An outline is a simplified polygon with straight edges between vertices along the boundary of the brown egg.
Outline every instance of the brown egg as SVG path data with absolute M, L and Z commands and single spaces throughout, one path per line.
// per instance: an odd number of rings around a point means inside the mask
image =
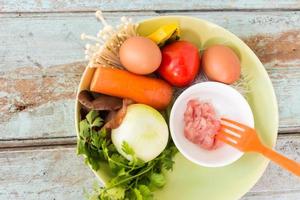
M 128 39 L 121 45 L 119 53 L 120 56 L 120 60 L 123 66 L 129 71 L 138 74 L 149 74 L 155 71 L 160 65 L 162 57 L 161 52 L 158 46 L 151 40 L 147 38 L 138 36 L 136 37 L 132 37 Z
M 228 47 L 221 45 L 215 45 L 206 49 L 203 54 L 202 61 L 202 65 L 204 72 L 210 80 L 221 82 L 228 84 L 232 84 L 233 83 L 239 79 L 241 73 L 241 69 L 240 62 L 238 57 L 233 50 Z

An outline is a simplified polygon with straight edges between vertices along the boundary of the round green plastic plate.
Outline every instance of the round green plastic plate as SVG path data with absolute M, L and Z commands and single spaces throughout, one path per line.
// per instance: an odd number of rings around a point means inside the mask
M 249 79 L 249 86 L 250 92 L 246 97 L 250 105 L 254 115 L 255 121 L 255 127 L 264 143 L 270 146 L 274 146 L 277 137 L 278 117 L 277 103 L 272 84 L 262 64 L 257 57 L 246 44 L 233 34 L 221 27 L 207 21 L 196 18 L 181 16 L 166 16 L 164 17 L 156 17 L 140 22 L 138 30 L 140 34 L 145 36 L 151 33 L 161 26 L 167 24 L 174 22 L 178 22 L 181 30 L 181 39 L 190 41 L 197 45 L 200 49 L 204 49 L 208 46 L 214 44 L 224 44 L 231 47 L 237 54 L 241 61 L 242 69 Z M 190 162 L 178 153 L 175 159 L 174 170 L 167 174 L 167 183 L 165 187 L 155 193 L 155 199 L 162 200 L 197 200 L 201 199 L 218 200 L 233 200 L 238 199 L 248 191 L 249 191 L 262 175 L 268 163 L 267 159 L 260 155 L 255 153 L 246 153 L 242 158 L 230 165 L 218 168 L 208 168 L 199 166 Z M 84 73 L 78 91 L 88 89 L 94 70 L 95 69 L 87 68 Z M 95 173 L 104 183 L 108 181 L 111 175 L 105 163 L 102 168 Z M 80 106 L 76 100 L 76 104 L 75 121 L 78 134 L 79 110 Z

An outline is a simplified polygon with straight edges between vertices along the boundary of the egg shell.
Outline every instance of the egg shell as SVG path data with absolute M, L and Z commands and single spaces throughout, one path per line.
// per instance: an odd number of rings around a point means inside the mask
M 147 38 L 138 36 L 136 37 L 132 37 L 126 40 L 121 46 L 119 52 L 120 60 L 123 66 L 129 71 L 134 73 L 143 75 L 145 74 L 149 74 L 155 71 L 160 65 L 162 57 L 161 52 L 158 46 L 151 40 Z
M 241 72 L 240 60 L 233 50 L 226 46 L 220 45 L 215 45 L 206 49 L 203 54 L 202 61 L 202 65 L 204 73 L 205 73 L 210 80 L 212 80 L 225 83 L 227 84 L 231 84 L 238 80 L 240 76 Z

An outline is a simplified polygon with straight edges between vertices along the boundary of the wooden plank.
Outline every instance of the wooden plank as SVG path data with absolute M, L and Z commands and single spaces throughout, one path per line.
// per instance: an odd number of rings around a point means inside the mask
M 284 32 L 275 36 L 265 35 L 258 35 L 245 39 L 245 42 L 253 49 L 265 66 L 274 86 L 279 106 L 279 110 L 280 132 L 300 132 L 300 119 L 297 114 L 300 113 L 300 106 L 296 106 L 300 100 L 300 48 L 300 31 L 287 31 L 289 32 Z
M 80 61 L 84 60 L 84 46 L 86 42 L 80 40 L 80 35 L 83 31 L 90 34 L 96 35 L 99 30 L 100 24 L 96 19 L 94 13 L 77 13 L 73 14 L 68 13 L 58 14 L 55 13 L 51 14 L 26 14 L 22 15 L 10 14 L 0 14 L 0 42 L 1 46 L 0 51 L 0 72 L 21 67 L 29 67 L 34 66 L 38 68 Z M 108 23 L 115 24 L 120 23 L 120 17 L 127 14 L 123 13 L 109 13 L 107 19 Z M 129 16 L 135 16 L 136 19 L 140 20 L 155 15 L 152 11 L 151 13 L 130 13 Z
M 49 68 L 40 68 L 34 67 L 20 68 L 16 71 L 10 71 L 1 76 L 0 74 L 0 90 L 3 95 L 0 97 L 1 113 L 0 125 L 1 139 L 13 139 L 38 138 L 75 136 L 75 131 L 73 119 L 74 117 L 74 102 L 76 86 L 85 67 L 85 63 L 72 63 L 74 64 L 53 67 Z
M 0 39 L 2 47 L 0 50 L 0 71 L 4 71 L 14 69 L 20 67 L 27 67 L 31 66 L 40 67 L 45 67 L 79 61 L 83 59 L 84 42 L 79 39 L 80 34 L 84 31 L 91 34 L 96 34 L 100 25 L 96 20 L 93 13 L 78 13 L 68 14 L 70 13 L 54 14 L 26 14 L 20 15 L 10 14 L 0 15 Z M 221 14 L 218 12 L 205 12 L 201 13 L 197 12 L 195 13 L 175 13 L 173 14 L 192 16 L 206 19 L 222 26 L 228 29 L 240 37 L 245 38 L 262 34 L 277 34 L 281 32 L 286 32 L 295 29 L 299 29 L 300 17 L 300 12 L 276 12 L 272 13 L 258 12 L 254 13 L 250 12 L 228 12 Z M 131 17 L 136 21 L 159 15 L 152 12 L 146 13 L 105 13 L 108 23 L 115 24 L 119 23 L 119 18 L 124 15 Z
M 242 200 L 271 200 L 269 199 L 276 200 L 299 200 L 300 193 L 299 190 L 293 191 L 295 190 L 291 190 L 285 191 L 280 190 L 269 193 L 269 192 L 251 193 L 251 192 L 241 199 Z
M 83 187 L 90 189 L 92 184 L 96 179 L 90 170 L 83 163 L 82 159 L 76 156 L 74 146 L 70 147 L 58 146 L 44 149 L 18 149 L 0 152 L 0 170 L 2 173 L 0 180 L 0 199 L 30 200 L 33 199 L 54 199 L 59 200 L 70 199 L 79 200 L 83 199 L 82 194 Z M 299 199 L 300 193 L 300 183 L 298 178 L 291 175 L 272 164 L 268 168 L 264 175 L 252 190 L 241 199 L 246 200 L 265 200 L 263 199 L 281 200 L 285 199 L 294 200 Z M 281 135 L 278 140 L 277 149 L 284 154 L 300 161 L 300 135 Z
M 204 1 L 192 0 L 183 2 L 179 0 L 167 0 L 163 1 L 157 0 L 150 1 L 144 0 L 138 0 L 134 1 L 128 0 L 89 0 L 83 1 L 75 0 L 77 1 L 63 0 L 59 1 L 47 0 L 42 1 L 36 0 L 21 1 L 15 0 L 0 0 L 0 12 L 54 12 L 63 11 L 63 12 L 70 11 L 93 11 L 100 8 L 105 11 L 138 11 L 161 10 L 222 10 L 251 9 L 287 9 L 292 10 L 300 8 L 300 4 L 299 0 L 273 1 L 275 0 L 258 0 L 252 1 L 242 0 L 226 1 L 218 0 Z
M 49 13 L 47 14 L 26 14 L 22 15 L 8 14 L 0 15 L 0 44 L 4 47 L 0 49 L 0 131 L 1 139 L 7 140 L 31 138 L 67 137 L 75 136 L 73 121 L 75 92 L 85 66 L 85 62 L 74 62 L 82 61 L 84 43 L 78 39 L 83 29 L 86 33 L 95 34 L 99 26 L 92 13 Z M 256 53 L 265 65 L 273 82 L 279 105 L 280 115 L 280 132 L 300 131 L 300 107 L 296 106 L 300 101 L 300 35 L 300 12 L 204 12 L 186 13 L 175 13 L 175 14 L 188 15 L 210 20 L 228 29 L 243 39 Z M 133 17 L 135 21 L 158 15 L 155 13 L 131 12 L 129 13 L 107 13 L 107 19 L 109 23 L 117 24 L 121 16 L 126 15 Z
M 92 183 L 96 180 L 92 172 L 83 163 L 82 159 L 76 157 L 74 148 L 59 147 L 55 149 L 31 150 L 27 150 L 4 152 L 0 153 L 1 170 L 0 187 L 0 199 L 30 200 L 35 199 L 49 199 L 53 200 L 76 199 L 83 199 L 83 188 L 91 188 Z
M 62 137 L 56 138 L 52 137 L 48 138 L 44 138 L 26 139 L 6 140 L 2 140 L 2 142 L 0 142 L 0 150 L 2 149 L 8 150 L 12 150 L 16 148 L 21 148 L 19 147 L 28 148 L 47 147 L 55 146 L 60 145 L 72 145 L 76 144 L 77 140 L 77 138 L 73 136 L 69 137 Z
M 101 26 L 96 20 L 93 13 L 49 13 L 47 14 L 24 14 L 20 15 L 10 14 L 0 14 L 0 43 L 3 48 L 0 48 L 0 71 L 10 70 L 20 67 L 26 67 L 30 66 L 43 67 L 68 63 L 83 60 L 84 41 L 79 40 L 80 35 L 83 31 L 90 34 L 96 34 Z M 182 13 L 171 13 L 177 15 L 184 15 L 202 18 L 218 24 L 231 31 L 240 37 L 245 38 L 262 34 L 276 34 L 289 31 L 295 29 L 299 29 L 300 19 L 300 12 L 206 12 L 198 12 L 188 13 L 184 12 Z M 125 15 L 133 18 L 135 22 L 158 15 L 157 13 L 151 12 L 134 12 L 126 13 L 106 13 L 105 16 L 109 24 L 118 24 L 120 17 Z M 169 15 L 170 13 L 164 13 L 160 15 Z

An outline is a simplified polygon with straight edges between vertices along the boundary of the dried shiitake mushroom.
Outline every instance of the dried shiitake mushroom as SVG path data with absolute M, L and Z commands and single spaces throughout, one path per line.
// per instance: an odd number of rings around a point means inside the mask
M 109 96 L 102 94 L 97 95 L 99 96 L 94 97 L 89 91 L 85 90 L 84 90 L 79 93 L 78 100 L 86 109 L 90 110 L 105 111 L 103 110 L 114 111 L 120 109 L 122 106 L 122 99 L 120 98 Z

